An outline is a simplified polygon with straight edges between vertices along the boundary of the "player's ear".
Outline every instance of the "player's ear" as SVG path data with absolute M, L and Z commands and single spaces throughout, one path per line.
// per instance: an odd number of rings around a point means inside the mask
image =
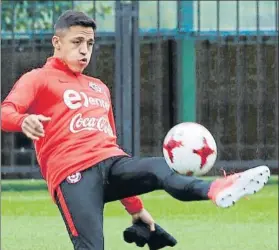
M 53 46 L 56 50 L 60 50 L 61 46 L 60 39 L 59 37 L 54 35 L 52 38 L 52 42 Z

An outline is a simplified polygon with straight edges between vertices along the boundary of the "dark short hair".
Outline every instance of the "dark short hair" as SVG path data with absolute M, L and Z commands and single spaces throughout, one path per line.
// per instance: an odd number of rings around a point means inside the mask
M 69 10 L 66 11 L 60 15 L 57 21 L 54 26 L 54 31 L 56 32 L 57 30 L 66 29 L 71 28 L 69 27 L 75 26 L 92 27 L 94 31 L 95 31 L 97 27 L 95 21 L 84 13 L 79 11 Z

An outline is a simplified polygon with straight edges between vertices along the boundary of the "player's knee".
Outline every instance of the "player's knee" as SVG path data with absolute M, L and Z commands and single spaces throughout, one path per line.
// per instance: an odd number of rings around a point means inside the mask
M 182 176 L 174 172 L 173 172 L 167 176 L 164 180 L 163 185 L 164 190 L 170 194 L 173 197 L 178 200 L 183 201 L 189 201 L 194 199 L 191 195 L 193 188 L 198 180 L 196 178 L 192 177 L 188 177 Z
M 154 189 L 160 189 L 162 185 L 161 186 L 161 181 L 159 177 L 160 176 L 155 175 L 157 174 L 152 173 L 148 173 L 145 179 L 144 180 L 144 181 L 147 187 L 148 186 L 152 187 L 152 191 Z

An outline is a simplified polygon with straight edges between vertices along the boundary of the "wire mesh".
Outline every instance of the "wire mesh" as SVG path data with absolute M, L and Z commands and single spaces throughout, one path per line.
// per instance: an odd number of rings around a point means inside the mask
M 278 138 L 278 81 L 277 77 L 278 61 L 278 36 L 262 36 L 261 31 L 261 24 L 260 5 L 259 1 L 255 2 L 255 32 L 245 35 L 241 31 L 240 1 L 236 1 L 236 36 L 232 37 L 228 36 L 224 37 L 221 33 L 220 28 L 220 5 L 221 1 L 216 1 L 216 38 L 202 40 L 200 36 L 197 42 L 197 99 L 198 121 L 206 125 L 212 132 L 215 135 L 219 150 L 219 161 L 229 161 L 234 168 L 245 165 L 245 161 L 251 161 L 256 162 L 274 160 L 273 166 L 276 167 L 278 160 L 278 143 L 275 138 Z M 273 27 L 275 27 L 276 34 L 278 34 L 278 27 L 276 23 L 278 19 L 278 6 L 275 10 Z M 199 13 L 201 13 L 199 1 L 197 7 Z M 202 22 L 198 20 L 198 31 Z
M 219 161 L 233 162 L 233 166 L 241 165 L 242 161 L 259 159 L 268 160 L 278 160 L 278 1 L 255 1 L 249 4 L 244 1 L 234 1 L 234 5 L 228 7 L 221 1 L 192 1 L 194 8 L 186 15 L 194 14 L 193 26 L 182 22 L 186 12 L 182 5 L 183 1 L 160 1 L 139 1 L 140 59 L 140 99 L 139 104 L 141 116 L 140 126 L 141 156 L 162 155 L 162 141 L 168 129 L 176 123 L 177 109 L 177 94 L 175 90 L 179 81 L 178 61 L 181 56 L 178 51 L 181 39 L 196 39 L 196 80 L 197 84 L 196 103 L 197 122 L 204 124 L 215 135 L 219 150 Z M 102 79 L 115 94 L 114 84 L 116 71 L 117 56 L 115 52 L 116 37 L 115 30 L 115 21 L 117 14 L 115 10 L 115 1 L 94 1 L 3 1 L 1 6 L 2 10 L 1 50 L 2 56 L 2 85 L 1 100 L 5 97 L 19 76 L 35 67 L 40 67 L 52 53 L 51 36 L 56 19 L 64 11 L 71 8 L 84 11 L 97 20 L 98 28 L 96 45 L 90 64 L 85 73 Z M 29 166 L 34 167 L 37 163 L 31 143 L 18 133 L 2 133 L 1 142 L 2 166 Z M 229 8 L 235 17 L 227 22 L 231 27 L 225 26 L 224 18 Z M 252 8 L 245 17 L 244 5 Z M 119 97 L 112 95 L 113 101 Z

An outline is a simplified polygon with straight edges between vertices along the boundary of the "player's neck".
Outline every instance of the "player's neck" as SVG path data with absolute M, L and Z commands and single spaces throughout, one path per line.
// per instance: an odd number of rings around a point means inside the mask
M 60 52 L 55 50 L 53 54 L 53 57 L 58 58 L 62 60 L 63 60 L 63 58 L 61 54 L 59 53 Z
M 63 57 L 59 52 L 60 51 L 54 51 L 52 58 L 60 59 L 57 61 L 61 61 L 59 62 L 61 63 L 68 67 L 66 63 L 64 62 Z

